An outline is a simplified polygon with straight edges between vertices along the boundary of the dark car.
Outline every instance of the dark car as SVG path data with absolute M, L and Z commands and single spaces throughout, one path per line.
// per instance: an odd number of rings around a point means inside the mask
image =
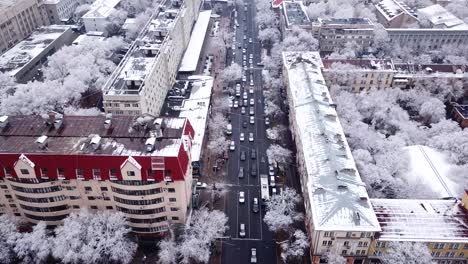
M 245 161 L 246 157 L 246 155 L 245 151 L 241 151 L 240 158 L 241 161 Z
M 247 121 L 244 120 L 243 123 L 243 128 L 247 128 Z
M 244 167 L 240 167 L 239 169 L 238 178 L 244 178 Z
M 259 211 L 259 201 L 257 197 L 254 197 L 253 199 L 252 210 L 254 213 L 258 213 Z
M 257 174 L 257 168 L 255 164 L 253 164 L 251 168 L 251 176 L 256 176 Z
M 251 153 L 251 159 L 255 160 L 256 158 L 256 150 L 252 150 Z

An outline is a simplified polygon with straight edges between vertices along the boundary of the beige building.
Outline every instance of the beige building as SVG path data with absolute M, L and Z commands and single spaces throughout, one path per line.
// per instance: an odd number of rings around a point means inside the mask
M 404 64 L 400 63 L 394 65 L 396 72 L 393 77 L 392 86 L 399 88 L 413 88 L 417 83 L 434 82 L 445 83 L 449 85 L 454 85 L 463 88 L 468 78 L 468 65 L 435 64 L 428 64 L 424 65 L 414 64 Z
M 319 41 L 320 51 L 331 52 L 344 48 L 349 43 L 353 43 L 353 42 L 363 48 L 369 47 L 373 41 L 374 35 L 374 25 L 368 18 L 350 18 L 348 19 L 319 19 L 313 22 L 312 23 L 312 32 L 315 38 Z
M 330 86 L 337 85 L 350 88 L 353 92 L 358 92 L 371 89 L 381 89 L 390 88 L 396 71 L 392 61 L 389 59 L 385 60 L 371 59 L 322 59 L 323 67 L 322 72 L 326 82 Z
M 10 0 L 0 0 L 0 54 L 12 47 L 17 43 L 25 38 L 37 28 L 49 24 L 44 8 L 40 0 L 20 0 L 16 1 Z
M 138 115 L 144 113 L 159 115 L 161 109 L 168 90 L 172 87 L 175 82 L 178 68 L 185 50 L 189 42 L 191 30 L 199 12 L 200 0 L 187 0 L 182 2 L 168 0 L 165 7 L 161 7 L 161 11 L 151 19 L 110 78 L 104 88 L 103 102 L 106 112 L 118 115 Z
M 80 0 L 47 0 L 43 3 L 49 20 L 51 24 L 62 24 L 68 21 L 73 17 L 75 10 L 80 4 Z
M 412 25 L 418 22 L 417 13 L 402 1 L 396 0 L 383 0 L 376 4 L 375 6 L 378 22 L 382 24 L 385 28 L 404 28 Z
M 290 127 L 297 149 L 296 159 L 304 200 L 306 215 L 305 224 L 311 242 L 310 251 L 312 263 L 323 263 L 325 254 L 330 250 L 346 257 L 349 263 L 364 263 L 374 234 L 381 230 L 366 190 L 358 172 L 344 134 L 333 103 L 321 72 L 323 66 L 318 52 L 284 52 L 283 57 L 285 81 L 287 88 L 290 122 Z
M 13 214 L 33 224 L 43 220 L 49 225 L 58 225 L 72 212 L 80 209 L 121 211 L 125 214 L 133 231 L 141 235 L 154 235 L 167 230 L 169 225 L 177 223 L 184 224 L 191 208 L 192 184 L 191 148 L 194 130 L 186 118 L 156 118 L 148 116 L 138 118 L 126 116 L 111 117 L 97 116 L 64 116 L 51 112 L 46 120 L 36 116 L 0 117 L 0 195 L 0 214 Z

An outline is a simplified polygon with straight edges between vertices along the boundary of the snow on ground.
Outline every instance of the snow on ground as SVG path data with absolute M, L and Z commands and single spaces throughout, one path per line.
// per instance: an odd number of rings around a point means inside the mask
M 198 19 L 196 23 L 192 32 L 191 38 L 179 69 L 180 72 L 191 72 L 195 71 L 198 63 L 199 58 L 205 37 L 210 19 L 211 14 L 211 10 L 206 10 L 208 11 L 203 11 L 199 13 Z
M 437 196 L 433 198 L 458 197 L 463 193 L 463 186 L 459 186 L 450 178 L 450 171 L 453 165 L 448 162 L 448 158 L 444 154 L 426 146 L 417 145 L 406 147 L 405 149 L 409 155 L 410 163 L 409 172 L 405 175 L 410 184 L 423 186 L 431 189 Z

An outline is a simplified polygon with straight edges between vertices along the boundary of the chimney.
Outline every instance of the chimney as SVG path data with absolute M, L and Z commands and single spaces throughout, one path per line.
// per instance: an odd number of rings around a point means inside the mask
M 55 115 L 55 119 L 53 123 L 56 130 L 60 129 L 61 125 L 62 127 L 63 121 L 63 115 L 56 113 Z
M 44 135 L 36 139 L 35 143 L 38 144 L 39 148 L 44 149 L 47 147 L 47 141 L 48 137 Z
M 0 128 L 4 128 L 6 127 L 8 123 L 8 118 L 10 118 L 6 115 L 2 116 L 0 118 Z
M 112 120 L 112 113 L 111 115 L 110 113 L 106 115 L 106 118 L 104 122 L 104 127 L 107 131 L 108 130 L 111 128 Z
M 146 152 L 150 153 L 151 152 L 154 150 L 154 147 L 156 139 L 155 137 L 151 137 L 147 139 L 145 143 L 146 148 Z
M 101 137 L 98 135 L 90 135 L 91 139 L 90 144 L 93 149 L 96 150 L 98 149 L 100 145 Z

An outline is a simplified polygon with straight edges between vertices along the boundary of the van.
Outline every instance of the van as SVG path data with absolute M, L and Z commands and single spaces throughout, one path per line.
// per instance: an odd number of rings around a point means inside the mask
M 232 124 L 228 123 L 227 125 L 226 132 L 227 135 L 231 135 L 232 133 Z
M 245 237 L 246 233 L 245 229 L 245 225 L 244 223 L 240 223 L 239 234 L 240 237 Z

